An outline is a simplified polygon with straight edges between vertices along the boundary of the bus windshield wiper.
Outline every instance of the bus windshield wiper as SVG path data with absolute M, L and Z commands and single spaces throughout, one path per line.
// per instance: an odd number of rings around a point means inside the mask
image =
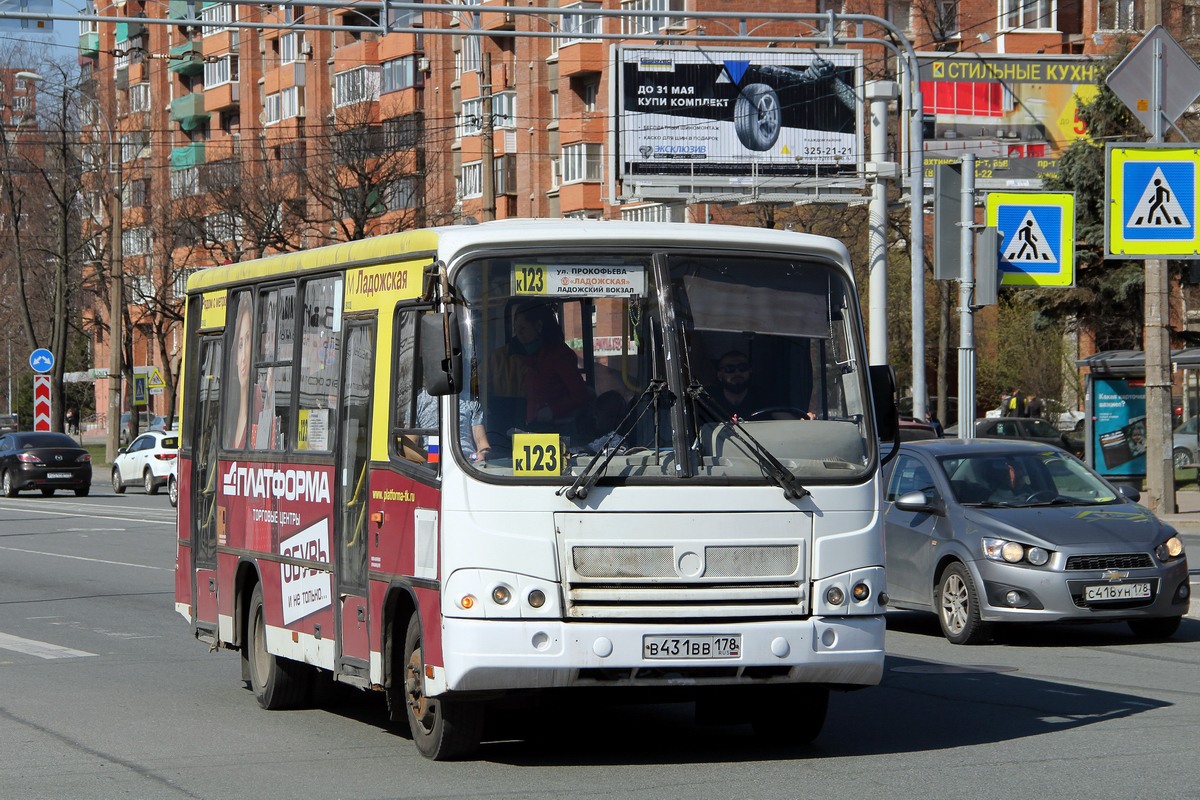
M 787 499 L 801 499 L 811 493 L 800 484 L 793 473 L 789 470 L 763 445 L 754 438 L 739 421 L 726 423 L 726 428 L 735 439 L 742 443 L 766 475 L 782 488 Z M 723 422 L 723 416 L 715 406 L 711 397 L 703 386 L 694 380 L 687 390 L 688 396 L 705 412 L 715 420 Z
M 652 379 L 644 391 L 616 425 L 613 432 L 605 438 L 603 448 L 603 457 L 598 454 L 584 468 L 570 487 L 556 491 L 556 495 L 565 495 L 569 499 L 583 499 L 598 480 L 604 469 L 618 452 L 625 440 L 650 408 L 656 406 L 658 397 L 666 389 L 666 381 L 661 379 Z M 634 415 L 640 405 L 642 409 L 635 419 Z

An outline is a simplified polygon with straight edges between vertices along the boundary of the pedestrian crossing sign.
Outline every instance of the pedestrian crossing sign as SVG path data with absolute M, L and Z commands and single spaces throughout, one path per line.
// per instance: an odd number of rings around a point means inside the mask
M 1197 173 L 1200 162 L 1200 148 L 1193 146 L 1164 146 L 1118 143 L 1107 146 L 1107 187 L 1106 254 L 1111 257 L 1140 259 L 1182 257 L 1193 258 L 1200 253 L 1200 233 L 1198 227 Z
M 998 231 L 999 250 L 997 260 L 1000 276 L 999 285 L 1050 288 L 1068 288 L 1074 285 L 1074 250 L 1075 230 L 1074 193 L 990 192 L 986 202 L 986 225 Z

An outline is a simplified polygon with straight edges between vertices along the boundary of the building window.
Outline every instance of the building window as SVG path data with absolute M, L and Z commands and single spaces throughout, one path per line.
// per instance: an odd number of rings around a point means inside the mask
M 212 61 L 204 61 L 204 84 L 206 88 L 210 88 L 238 81 L 239 77 L 239 66 L 238 57 L 233 54 L 219 57 Z
M 560 15 L 560 24 L 563 35 L 559 41 L 559 47 L 583 40 L 588 35 L 602 32 L 602 17 L 596 14 L 586 12 L 600 9 L 602 3 L 596 2 L 578 2 L 563 6 L 562 10 L 574 10 L 582 13 Z
M 516 128 L 517 96 L 515 91 L 505 91 L 493 94 L 492 103 L 492 114 L 493 126 L 497 128 Z
M 150 87 L 149 83 L 141 83 L 129 86 L 129 106 L 130 112 L 143 112 L 150 110 Z
M 359 67 L 358 68 L 335 74 L 334 99 L 335 107 L 342 107 L 363 102 L 378 101 L 380 92 L 380 67 Z
M 1055 20 L 1052 0 L 1001 0 L 1000 17 L 999 21 L 1002 28 L 1028 30 L 1055 29 Z
M 477 98 L 462 101 L 460 111 L 457 116 L 456 124 L 457 138 L 479 135 L 482 130 L 482 101 Z
M 549 92 L 550 108 L 550 121 L 548 127 L 553 128 L 558 126 L 559 120 L 559 95 L 557 90 Z
M 278 40 L 279 46 L 280 63 L 285 65 L 297 62 L 300 58 L 301 46 L 303 39 L 302 34 L 297 32 L 289 32 L 281 35 Z
M 417 207 L 420 195 L 420 183 L 416 177 L 404 177 L 390 183 L 385 192 L 387 211 L 398 211 Z
M 182 170 L 174 170 L 170 171 L 171 183 L 171 197 L 176 199 L 188 196 L 194 196 L 200 194 L 200 178 L 198 168 L 193 167 Z
M 300 87 L 292 86 L 281 91 L 280 96 L 281 115 L 283 119 L 288 119 L 300 116 L 301 103 Z
M 412 149 L 419 144 L 421 132 L 421 117 L 417 113 L 383 121 L 382 126 L 384 146 L 387 150 L 395 151 Z
M 1099 5 L 1097 29 L 1103 31 L 1118 31 L 1143 30 L 1144 6 L 1142 0 L 1099 0 Z
M 515 195 L 517 191 L 517 180 L 516 155 L 503 155 L 495 158 L 493 164 L 495 194 L 500 195 Z
M 279 123 L 281 118 L 281 108 L 280 95 L 278 93 L 267 95 L 264 99 L 264 125 L 270 125 Z
M 227 24 L 233 22 L 234 18 L 232 6 L 227 3 L 219 3 L 205 7 L 200 10 L 200 18 L 202 22 L 211 23 L 211 27 L 207 25 L 202 26 L 202 36 L 214 35 L 229 30 Z
M 137 159 L 150 157 L 146 131 L 132 131 L 121 135 L 120 140 L 122 162 L 129 162 Z
M 888 0 L 886 10 L 886 19 L 901 30 L 907 32 L 912 30 L 912 0 Z
M 479 71 L 482 67 L 481 46 L 481 37 L 473 36 L 462 36 L 460 49 L 456 54 L 456 77 L 461 78 L 462 73 Z
M 206 216 L 204 220 L 205 241 L 218 244 L 237 241 L 241 239 L 242 229 L 239 219 L 236 215 L 226 212 Z
M 622 17 L 622 32 L 626 34 L 641 34 L 654 33 L 673 26 L 677 22 L 665 13 L 684 10 L 683 0 L 621 0 L 621 11 L 658 12 L 651 16 Z
M 561 158 L 551 158 L 550 163 L 551 170 L 550 183 L 551 189 L 557 189 L 562 184 L 562 162 Z
M 562 150 L 562 182 L 567 183 L 585 181 L 599 181 L 602 177 L 602 145 L 597 143 L 578 143 L 564 146 Z
M 381 94 L 411 88 L 419 84 L 416 68 L 416 57 L 411 55 L 384 62 L 381 66 Z
M 122 243 L 123 253 L 128 256 L 135 256 L 144 255 L 149 252 L 149 246 L 150 238 L 148 229 L 143 227 L 127 229 L 122 232 Z
M 122 206 L 125 208 L 143 208 L 149 206 L 150 192 L 149 179 L 136 179 L 127 183 L 122 189 Z
M 462 165 L 459 182 L 459 191 L 458 195 L 459 199 L 482 196 L 482 162 L 475 162 Z
M 593 113 L 596 109 L 597 97 L 599 89 L 599 81 L 587 81 L 582 87 L 581 95 L 584 111 Z

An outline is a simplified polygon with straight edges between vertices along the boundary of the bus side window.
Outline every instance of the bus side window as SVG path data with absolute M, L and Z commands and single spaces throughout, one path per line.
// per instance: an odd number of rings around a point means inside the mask
M 441 456 L 439 401 L 423 391 L 417 340 L 418 311 L 403 309 L 397 312 L 395 328 L 393 406 L 392 446 L 394 455 L 409 462 L 423 465 L 435 471 Z

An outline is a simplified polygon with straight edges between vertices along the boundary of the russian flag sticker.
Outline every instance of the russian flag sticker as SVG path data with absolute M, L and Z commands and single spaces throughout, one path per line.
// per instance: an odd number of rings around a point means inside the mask
M 429 437 L 427 444 L 427 463 L 439 463 L 440 459 L 440 446 L 438 437 Z

